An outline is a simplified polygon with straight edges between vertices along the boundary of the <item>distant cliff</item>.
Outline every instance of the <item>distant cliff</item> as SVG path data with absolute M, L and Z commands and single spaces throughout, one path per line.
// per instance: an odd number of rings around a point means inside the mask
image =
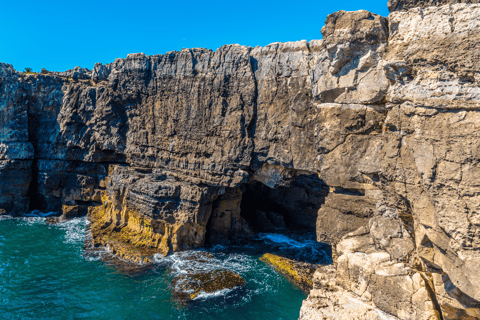
M 146 262 L 157 252 L 165 254 L 250 235 L 255 229 L 274 224 L 279 213 L 287 225 L 316 229 L 318 240 L 333 245 L 334 267 L 319 268 L 314 277 L 314 288 L 302 307 L 301 319 L 379 319 L 390 316 L 405 319 L 480 319 L 480 138 L 480 4 L 409 1 L 389 1 L 389 19 L 365 11 L 332 13 L 327 18 L 322 40 L 274 43 L 265 47 L 224 46 L 216 50 L 190 49 L 153 56 L 133 54 L 107 65 L 98 64 L 91 70 L 78 68 L 61 73 L 24 74 L 0 62 L 0 213 L 21 214 L 29 210 L 57 211 L 65 217 L 89 214 L 95 243 L 110 246 L 127 259 Z

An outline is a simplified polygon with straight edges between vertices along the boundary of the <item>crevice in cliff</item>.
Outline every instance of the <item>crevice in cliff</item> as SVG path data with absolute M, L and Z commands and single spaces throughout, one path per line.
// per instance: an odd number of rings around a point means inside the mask
M 253 113 L 252 118 L 250 122 L 247 126 L 247 132 L 249 136 L 252 140 L 253 144 L 255 144 L 254 140 L 255 136 L 257 119 L 258 94 L 258 82 L 255 74 L 257 69 L 258 69 L 258 61 L 252 56 L 250 56 L 250 62 L 254 83 L 254 94 Z M 254 152 L 254 148 L 252 148 L 252 153 Z
M 435 308 L 439 315 L 440 320 L 444 320 L 444 316 L 442 310 L 439 303 L 437 299 L 432 280 L 427 278 L 424 273 L 420 273 L 425 283 L 425 287 L 430 298 Z

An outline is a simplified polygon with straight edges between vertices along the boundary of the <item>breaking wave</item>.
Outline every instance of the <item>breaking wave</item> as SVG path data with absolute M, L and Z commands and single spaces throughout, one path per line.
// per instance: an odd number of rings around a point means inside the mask
M 86 229 L 87 225 L 90 223 L 86 217 L 76 218 L 62 222 L 56 224 L 57 227 L 65 231 L 64 242 L 68 244 L 84 243 L 85 239 Z

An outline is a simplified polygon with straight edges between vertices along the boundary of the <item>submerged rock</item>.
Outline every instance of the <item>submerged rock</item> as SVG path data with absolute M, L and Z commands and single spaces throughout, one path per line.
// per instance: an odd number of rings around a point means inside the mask
M 176 274 L 172 280 L 171 285 L 172 289 L 172 293 L 181 303 L 187 303 L 206 295 L 207 296 L 224 293 L 227 291 L 244 285 L 245 281 L 240 275 L 232 271 L 224 269 L 215 259 L 212 253 L 201 251 L 179 253 L 174 255 L 174 259 L 177 263 L 172 266 L 172 271 Z
M 189 302 L 197 298 L 201 297 L 202 294 L 213 294 L 225 290 L 231 290 L 237 287 L 243 286 L 245 284 L 245 280 L 238 274 L 228 270 L 215 270 L 213 271 L 200 271 L 190 274 L 176 276 L 172 281 L 172 293 L 180 300 L 184 302 Z
M 316 265 L 308 263 L 292 260 L 276 255 L 265 253 L 260 259 L 261 261 L 266 263 L 274 267 L 274 269 L 286 276 L 290 280 L 295 284 L 299 286 L 304 292 L 309 292 L 313 287 L 312 277 L 316 269 Z

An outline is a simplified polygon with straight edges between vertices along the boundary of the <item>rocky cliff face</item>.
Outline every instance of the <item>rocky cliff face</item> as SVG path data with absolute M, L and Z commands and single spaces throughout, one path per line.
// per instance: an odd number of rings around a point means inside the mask
M 291 226 L 315 228 L 318 240 L 332 244 L 334 267 L 318 270 L 314 277 L 314 288 L 302 308 L 301 319 L 381 319 L 389 316 L 404 319 L 480 319 L 480 202 L 478 138 L 480 95 L 479 57 L 480 4 L 466 3 L 391 1 L 389 19 L 365 11 L 332 13 L 327 18 L 322 40 L 276 43 L 257 49 L 232 44 L 215 50 L 190 49 L 154 56 L 133 54 L 107 65 L 96 64 L 92 71 L 78 68 L 63 73 L 21 74 L 6 64 L 0 64 L 0 211 L 19 214 L 29 209 L 62 211 L 65 217 L 90 213 L 95 243 L 109 246 L 120 255 L 136 261 L 148 261 L 154 253 L 168 253 L 246 236 L 259 228 Z

